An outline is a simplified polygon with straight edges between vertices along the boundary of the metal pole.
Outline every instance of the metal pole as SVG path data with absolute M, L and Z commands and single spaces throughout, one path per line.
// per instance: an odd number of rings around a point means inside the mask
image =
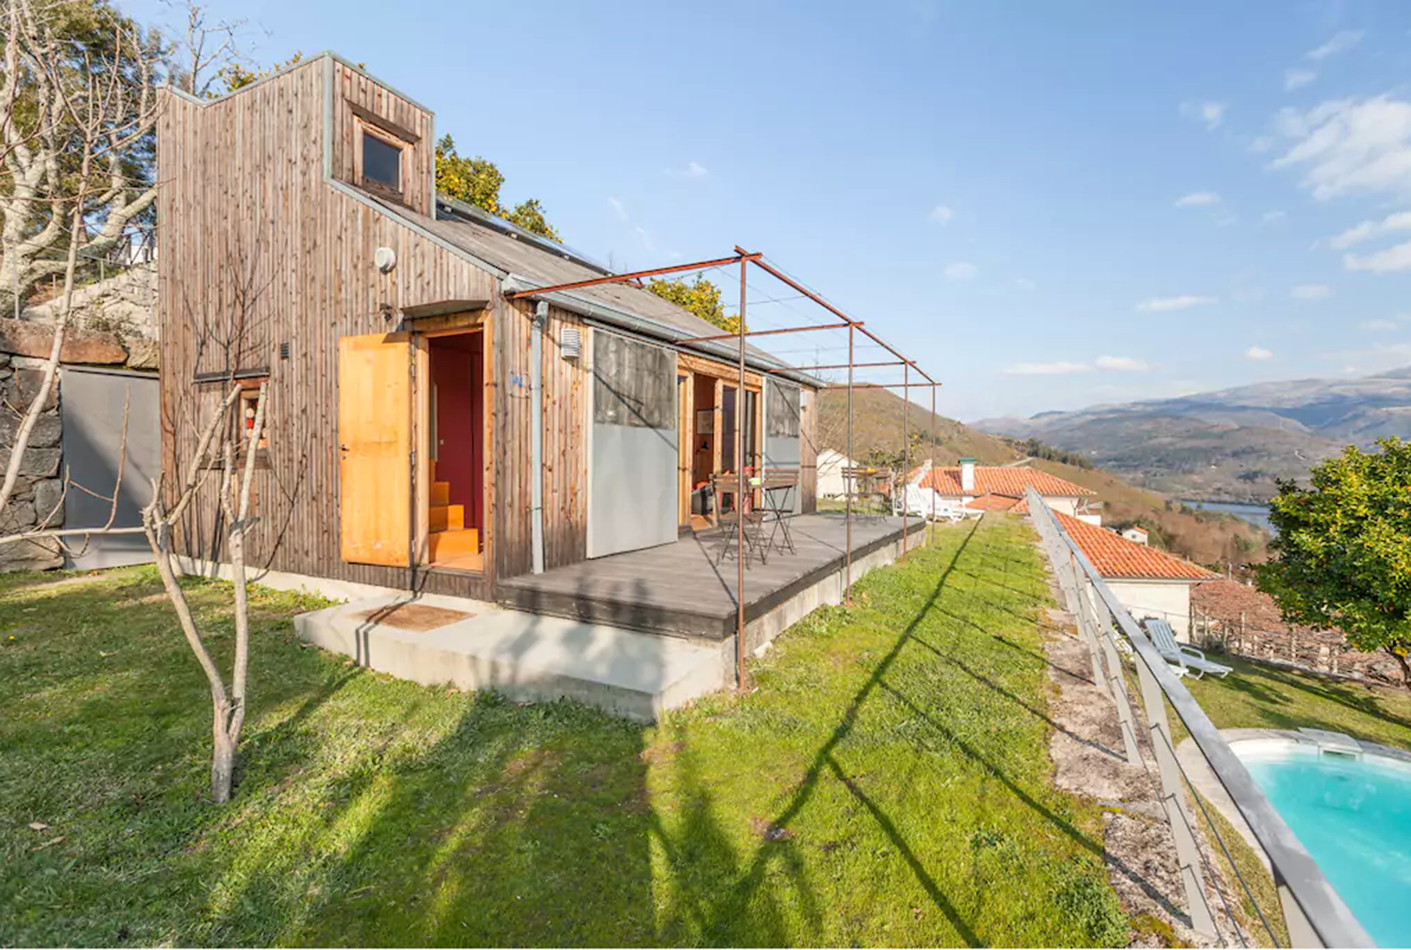
M 852 498 L 857 469 L 857 464 L 853 456 L 853 417 L 854 347 L 855 325 L 849 322 L 848 333 L 847 423 L 847 447 L 846 458 L 854 473 L 852 480 L 845 479 L 846 488 L 845 497 L 845 526 L 846 530 L 845 553 L 845 582 L 844 603 L 850 605 L 851 601 L 852 527 Z
M 906 493 L 910 468 L 909 461 L 908 413 L 909 397 L 909 386 L 903 391 L 903 457 L 902 476 L 903 480 L 902 491 L 902 514 L 903 528 L 901 550 L 901 559 L 904 564 L 907 555 L 908 537 L 908 512 L 909 506 Z M 904 384 L 909 384 L 909 372 L 910 364 L 904 364 Z M 897 487 L 894 483 L 892 487 L 894 495 Z
M 747 262 L 743 258 L 740 262 L 740 286 L 738 356 L 738 387 L 736 397 L 736 451 L 735 462 L 737 470 L 736 518 L 737 526 L 737 688 L 743 690 L 746 684 L 745 649 L 745 566 L 744 527 L 746 482 L 744 460 L 745 441 L 744 418 L 746 371 L 746 287 Z
M 932 429 L 931 445 L 928 449 L 928 457 L 932 458 L 933 469 L 934 467 L 935 427 L 936 423 L 936 386 L 933 382 L 931 386 L 931 414 L 930 425 Z M 936 493 L 933 488 L 931 492 L 931 526 L 928 530 L 928 543 L 930 534 L 934 529 L 936 514 Z

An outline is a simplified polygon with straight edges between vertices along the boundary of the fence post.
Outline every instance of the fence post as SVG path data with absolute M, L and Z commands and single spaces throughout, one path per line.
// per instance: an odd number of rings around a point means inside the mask
M 1181 787 L 1180 768 L 1170 741 L 1170 729 L 1162 690 L 1143 659 L 1139 655 L 1136 664 L 1146 712 L 1150 743 L 1157 761 L 1162 793 L 1162 802 L 1173 837 L 1187 905 L 1190 910 L 1193 928 L 1202 935 L 1213 936 L 1217 934 L 1211 909 L 1206 898 L 1199 854 L 1192 825 L 1192 818 Z
M 1126 681 L 1109 620 L 1098 613 L 1095 619 L 1096 634 L 1100 640 L 1107 662 L 1113 688 L 1113 697 L 1117 707 L 1119 723 L 1123 738 L 1127 764 L 1131 766 L 1140 766 L 1142 762 L 1136 736 L 1136 726 L 1129 697 L 1126 688 Z
M 1092 667 L 1094 684 L 1105 693 L 1112 696 L 1112 688 L 1108 683 L 1105 675 L 1095 632 L 1088 622 L 1087 613 L 1084 608 L 1085 596 L 1079 584 L 1075 560 L 1069 551 L 1069 575 L 1071 579 L 1070 609 L 1073 614 L 1081 637 L 1088 649 Z

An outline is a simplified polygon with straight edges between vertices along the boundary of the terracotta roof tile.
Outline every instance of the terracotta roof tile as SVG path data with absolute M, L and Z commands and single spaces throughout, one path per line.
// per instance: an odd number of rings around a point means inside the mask
M 969 509 L 980 511 L 998 511 L 1019 514 L 1027 513 L 1028 507 L 1025 499 L 1007 495 L 990 494 L 974 498 L 963 506 Z
M 1090 490 L 1050 474 L 1026 467 L 1006 467 L 976 466 L 975 471 L 975 491 L 966 493 L 961 488 L 961 471 L 959 467 L 934 468 L 924 477 L 921 487 L 931 488 L 946 496 L 957 496 L 971 494 L 978 496 L 990 494 L 1022 497 L 1030 485 L 1042 496 L 1080 497 L 1096 494 Z
M 1215 574 L 1198 565 L 1148 546 L 1129 541 L 1113 531 L 1087 523 L 1059 512 L 1054 512 L 1062 526 L 1100 575 L 1106 578 L 1165 580 L 1206 580 L 1216 578 Z

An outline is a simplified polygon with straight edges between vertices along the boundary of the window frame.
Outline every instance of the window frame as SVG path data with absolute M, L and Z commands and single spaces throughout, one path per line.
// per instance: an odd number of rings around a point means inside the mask
M 360 117 L 355 117 L 358 133 L 355 149 L 355 176 L 359 187 L 401 203 L 405 203 L 406 187 L 406 156 L 412 145 L 394 133 Z M 365 160 L 366 140 L 368 136 L 398 152 L 397 170 L 398 185 L 395 189 L 385 183 L 368 177 L 366 173 Z

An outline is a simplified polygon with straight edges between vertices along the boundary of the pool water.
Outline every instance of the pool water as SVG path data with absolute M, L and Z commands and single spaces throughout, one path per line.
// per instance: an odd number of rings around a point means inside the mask
M 1411 947 L 1411 765 L 1382 756 L 1369 755 L 1359 758 L 1323 753 L 1311 746 L 1289 742 L 1235 744 L 1235 751 L 1280 814 L 1375 942 L 1384 947 Z

